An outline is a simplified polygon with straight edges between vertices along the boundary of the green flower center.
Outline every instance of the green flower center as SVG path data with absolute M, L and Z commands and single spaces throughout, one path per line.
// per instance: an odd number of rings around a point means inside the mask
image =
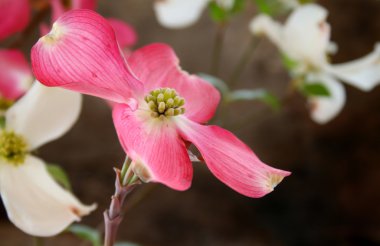
M 11 107 L 13 103 L 13 101 L 5 99 L 6 98 L 2 98 L 0 95 L 0 111 L 4 111 Z
M 180 97 L 174 89 L 168 88 L 160 88 L 150 92 L 145 98 L 145 102 L 146 101 L 151 111 L 152 111 L 151 116 L 156 118 L 161 117 L 167 117 L 180 115 L 185 113 L 185 108 L 183 107 L 185 103 L 184 98 Z
M 27 144 L 25 140 L 22 136 L 16 134 L 12 131 L 6 131 L 4 130 L 0 132 L 0 158 L 1 158 L 7 162 L 15 165 L 19 165 L 23 163 L 28 152 Z

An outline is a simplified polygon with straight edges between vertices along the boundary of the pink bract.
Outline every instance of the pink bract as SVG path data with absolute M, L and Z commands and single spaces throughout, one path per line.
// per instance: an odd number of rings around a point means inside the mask
M 179 191 L 191 187 L 192 169 L 186 146 L 189 141 L 198 148 L 212 173 L 224 183 L 239 193 L 251 197 L 262 197 L 273 190 L 289 172 L 273 168 L 261 162 L 251 150 L 231 133 L 219 127 L 201 125 L 209 120 L 214 114 L 220 99 L 220 93 L 211 85 L 202 79 L 181 70 L 178 58 L 169 46 L 162 44 L 149 45 L 133 53 L 126 61 L 123 57 L 114 33 L 109 23 L 104 18 L 92 11 L 86 10 L 74 10 L 65 14 L 55 23 L 51 32 L 39 40 L 32 50 L 33 69 L 37 79 L 47 86 L 58 86 L 114 101 L 113 117 L 116 130 L 125 152 L 132 158 L 134 171 L 144 181 L 159 182 Z M 171 88 L 186 101 L 184 106 L 186 110 L 184 114 L 155 117 L 143 97 L 159 88 Z
M 1 66 L 0 75 L 0 97 L 4 98 L 8 100 L 16 100 L 25 93 L 32 81 L 33 77 L 29 65 L 24 56 L 20 51 L 16 50 L 0 50 L 0 68 Z
M 29 0 L 0 0 L 0 14 L 1 18 L 0 25 L 0 40 L 4 39 L 11 35 L 21 31 L 28 25 L 30 17 L 30 9 Z

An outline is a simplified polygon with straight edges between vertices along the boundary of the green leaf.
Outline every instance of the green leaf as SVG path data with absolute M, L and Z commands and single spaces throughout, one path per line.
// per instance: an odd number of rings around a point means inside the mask
M 279 99 L 274 95 L 268 92 L 266 94 L 265 93 L 261 99 L 261 101 L 265 103 L 270 106 L 273 110 L 278 110 L 282 107 L 281 106 Z
M 4 116 L 0 116 L 0 128 L 5 128 L 5 121 L 6 121 Z M 1 113 L 1 109 L 0 111 Z
M 280 104 L 278 99 L 272 94 L 263 89 L 250 89 L 252 90 L 247 89 L 244 89 L 240 90 L 236 90 L 230 93 L 227 99 L 229 101 L 227 102 L 241 101 L 258 100 L 263 102 L 272 107 L 272 109 L 277 110 L 280 108 Z
M 59 166 L 55 164 L 49 164 L 45 167 L 47 167 L 47 170 L 52 177 L 63 187 L 68 190 L 71 190 L 71 185 L 68 177 L 65 171 Z
M 314 0 L 299 0 L 297 1 L 301 4 L 306 4 L 314 2 Z
M 230 13 L 234 14 L 239 12 L 243 10 L 244 10 L 245 5 L 246 1 L 244 0 L 235 0 L 233 5 L 230 11 Z
M 224 96 L 228 95 L 230 90 L 229 89 L 228 85 L 222 80 L 221 79 L 211 75 L 204 73 L 199 73 L 198 76 L 210 83 L 218 89 L 222 94 Z
M 298 65 L 298 63 L 297 62 L 286 55 L 284 54 L 281 55 L 283 65 L 284 65 L 287 70 L 290 71 L 294 70 Z
M 228 12 L 222 7 L 214 1 L 211 1 L 209 5 L 209 12 L 211 17 L 214 21 L 219 23 L 221 22 L 225 22 L 228 18 Z
M 273 15 L 274 10 L 273 9 L 270 5 L 268 0 L 254 0 L 254 1 L 256 4 L 260 12 L 268 15 Z
M 100 233 L 96 230 L 88 226 L 76 224 L 77 225 L 73 225 L 68 228 L 68 231 L 72 233 L 78 237 L 86 241 L 90 241 L 93 246 L 102 246 Z
M 330 93 L 328 89 L 324 84 L 320 83 L 304 83 L 301 88 L 301 91 L 307 96 L 314 96 L 325 97 L 329 97 L 330 95 Z
M 271 16 L 276 16 L 284 14 L 290 11 L 291 9 L 287 3 L 285 2 L 287 1 L 279 0 L 253 0 L 253 1 L 257 6 L 260 12 Z M 302 0 L 305 1 L 312 1 L 310 0 Z

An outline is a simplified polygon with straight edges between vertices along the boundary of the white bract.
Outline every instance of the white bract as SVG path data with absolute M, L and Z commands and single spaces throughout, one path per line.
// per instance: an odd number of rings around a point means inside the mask
M 5 113 L 5 128 L 0 131 L 0 193 L 9 218 L 17 227 L 29 234 L 37 236 L 51 236 L 59 233 L 74 221 L 79 221 L 81 217 L 88 214 L 95 209 L 97 205 L 85 206 L 69 192 L 61 187 L 49 174 L 43 161 L 31 154 L 32 151 L 44 144 L 60 137 L 69 130 L 78 118 L 81 108 L 81 94 L 75 93 L 57 88 L 48 88 L 36 81 L 30 90 Z
M 184 28 L 189 26 L 196 22 L 200 17 L 202 13 L 205 8 L 212 0 L 155 0 L 154 5 L 154 9 L 159 22 L 163 26 L 169 28 Z M 235 0 L 213 0 L 222 7 L 226 9 L 231 9 Z
M 291 71 L 293 76 L 304 77 L 306 83 L 321 83 L 329 90 L 330 96 L 314 96 L 310 98 L 311 108 L 311 116 L 317 123 L 325 123 L 329 121 L 339 113 L 343 107 L 346 99 L 344 88 L 337 80 L 341 80 L 364 91 L 369 91 L 380 83 L 380 46 L 378 43 L 373 52 L 362 58 L 347 63 L 334 65 L 329 63 L 328 56 L 336 51 L 336 45 L 330 41 L 330 26 L 326 21 L 328 11 L 321 6 L 314 4 L 307 4 L 299 7 L 294 10 L 288 18 L 285 24 L 278 23 L 268 16 L 264 15 L 260 15 L 253 19 L 250 26 L 251 31 L 256 35 L 263 35 L 268 37 L 279 49 L 283 54 L 295 62 L 296 67 Z

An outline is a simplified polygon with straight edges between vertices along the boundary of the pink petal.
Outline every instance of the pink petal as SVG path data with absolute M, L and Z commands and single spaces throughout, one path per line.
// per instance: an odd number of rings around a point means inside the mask
M 97 4 L 97 0 L 72 0 L 72 9 L 89 9 L 93 10 L 95 9 Z
M 109 18 L 108 20 L 115 32 L 116 36 L 116 38 L 121 48 L 127 48 L 136 44 L 137 40 L 137 35 L 133 27 L 126 23 L 122 21 L 113 18 Z
M 0 25 L 0 40 L 1 40 L 13 34 L 21 31 L 28 25 L 30 17 L 30 6 L 28 0 L 0 0 L 0 14 L 1 18 Z
M 0 50 L 0 97 L 10 100 L 14 100 L 18 98 L 25 93 L 33 81 L 33 77 L 31 73 L 31 70 L 24 56 L 20 51 L 16 50 Z
M 141 91 L 141 82 L 136 79 L 126 64 L 118 46 L 114 32 L 109 22 L 95 12 L 90 10 L 80 9 L 82 10 L 72 10 L 62 15 L 55 23 L 50 33 L 40 39 L 32 49 L 32 58 L 33 70 L 36 77 L 40 82 L 48 86 L 60 86 L 64 88 L 118 102 L 124 102 L 131 96 L 133 92 Z
M 228 186 L 238 192 L 248 197 L 259 198 L 273 191 L 276 185 L 280 183 L 284 177 L 290 175 L 290 172 L 284 171 L 270 167 L 259 160 L 252 150 L 232 134 L 228 131 L 216 126 L 204 126 L 188 120 L 183 120 L 178 124 L 181 134 L 184 139 L 193 143 L 198 148 L 211 172 L 220 180 Z
M 152 44 L 137 50 L 128 58 L 128 62 L 136 75 L 141 81 L 145 82 L 144 87 L 146 93 L 154 89 L 161 87 L 167 87 L 174 88 L 185 100 L 186 116 L 194 121 L 201 123 L 206 122 L 211 119 L 214 114 L 220 99 L 220 94 L 211 84 L 194 75 L 191 75 L 184 71 L 182 71 L 179 65 L 179 60 L 172 49 L 168 46 L 164 44 Z
M 174 123 L 168 120 L 161 120 L 150 117 L 150 114 L 143 110 L 132 111 L 128 106 L 121 104 L 115 104 L 113 111 L 113 117 L 118 136 L 121 143 L 128 156 L 134 161 L 134 171 L 143 181 L 148 182 L 152 181 L 162 183 L 173 189 L 180 190 L 185 190 L 189 188 L 191 184 L 192 174 L 192 168 L 185 144 L 181 139 L 178 134 Z

